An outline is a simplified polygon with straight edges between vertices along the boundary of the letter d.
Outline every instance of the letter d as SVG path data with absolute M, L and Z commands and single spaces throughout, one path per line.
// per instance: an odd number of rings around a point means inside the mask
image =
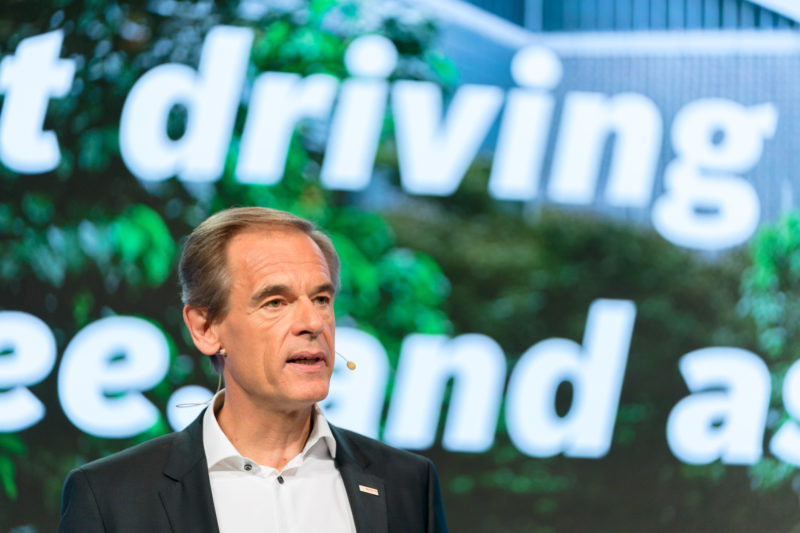
M 635 315 L 635 307 L 632 301 L 600 299 L 590 305 L 583 345 L 564 339 L 548 339 L 534 345 L 520 358 L 512 375 L 507 392 L 506 417 L 509 435 L 512 441 L 523 453 L 538 457 L 547 457 L 561 452 L 572 457 L 598 458 L 606 454 L 610 446 Z M 554 406 L 557 387 L 564 381 L 571 381 L 574 392 L 571 407 L 566 416 L 560 418 Z
M 132 173 L 142 180 L 160 181 L 176 174 L 183 180 L 202 182 L 214 181 L 222 175 L 226 153 L 230 141 L 253 36 L 251 29 L 226 26 L 218 26 L 211 29 L 206 38 L 197 70 L 181 64 L 166 64 L 154 68 L 142 76 L 131 90 L 123 107 L 120 126 L 120 147 L 122 158 Z M 173 140 L 167 136 L 167 121 L 170 110 L 178 104 L 185 105 L 188 111 L 186 130 L 181 139 Z

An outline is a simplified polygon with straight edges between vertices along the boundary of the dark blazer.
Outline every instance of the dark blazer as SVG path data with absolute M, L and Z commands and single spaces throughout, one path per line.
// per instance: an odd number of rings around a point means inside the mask
M 202 440 L 202 414 L 184 430 L 163 436 L 75 469 L 68 476 L 64 485 L 59 533 L 162 533 L 219 533 Z M 335 463 L 343 479 L 357 531 L 361 533 L 394 532 L 447 532 L 437 472 L 432 463 L 426 458 L 391 447 L 353 432 L 330 426 L 337 444 Z M 359 484 L 378 490 L 378 496 L 359 490 Z

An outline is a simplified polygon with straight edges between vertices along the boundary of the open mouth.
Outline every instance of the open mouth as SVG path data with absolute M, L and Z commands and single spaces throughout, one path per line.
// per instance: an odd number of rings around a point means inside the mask
M 321 355 L 303 354 L 298 354 L 290 357 L 286 362 L 290 363 L 305 365 L 313 365 L 324 360 L 324 359 Z

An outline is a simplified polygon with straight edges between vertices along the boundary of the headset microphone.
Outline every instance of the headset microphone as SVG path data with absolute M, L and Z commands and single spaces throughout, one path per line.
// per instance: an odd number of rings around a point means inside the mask
M 347 368 L 352 371 L 356 369 L 356 364 L 353 362 L 349 360 L 340 353 L 337 351 L 335 351 L 336 355 L 337 355 L 346 361 Z

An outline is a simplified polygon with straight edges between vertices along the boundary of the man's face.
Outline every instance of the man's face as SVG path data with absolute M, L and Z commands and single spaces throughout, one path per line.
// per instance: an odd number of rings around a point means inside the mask
M 321 251 L 311 238 L 297 230 L 267 230 L 255 228 L 236 235 L 229 244 L 227 251 L 227 264 L 230 277 L 229 312 L 223 320 L 215 324 L 220 344 L 228 354 L 225 363 L 226 388 L 230 394 L 244 395 L 256 404 L 279 410 L 293 410 L 306 407 L 326 397 L 334 363 L 334 338 L 335 322 L 333 306 L 334 290 L 327 263 Z

